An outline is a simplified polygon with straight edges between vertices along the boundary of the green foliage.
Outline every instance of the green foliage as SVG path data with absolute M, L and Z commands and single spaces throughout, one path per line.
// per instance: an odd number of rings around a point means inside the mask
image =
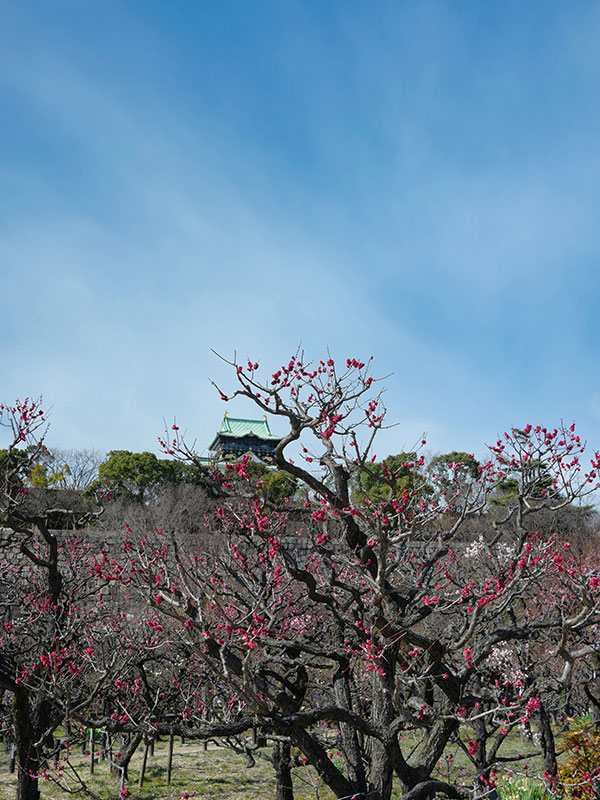
M 31 464 L 28 452 L 15 448 L 10 449 L 0 449 L 0 491 L 6 490 L 10 493 L 18 491 L 24 486 L 31 473 Z M 4 515 L 0 514 L 0 524 L 4 524 L 5 519 Z
M 259 485 L 259 492 L 264 499 L 276 505 L 282 505 L 287 498 L 293 498 L 298 490 L 298 484 L 295 478 L 288 473 L 277 470 L 265 468 L 263 465 L 256 462 L 248 462 L 246 469 L 249 475 L 252 485 Z
M 62 486 L 65 482 L 68 476 L 72 473 L 67 463 L 58 466 L 55 470 L 51 472 L 48 478 L 50 485 L 55 486 Z
M 418 458 L 416 452 L 402 452 L 398 454 L 388 456 L 381 462 L 377 462 L 369 465 L 367 470 L 360 472 L 358 483 L 353 496 L 354 502 L 362 503 L 367 500 L 373 503 L 382 503 L 394 498 L 398 499 L 407 491 L 413 491 L 418 489 L 425 490 L 423 473 L 417 462 Z
M 497 787 L 499 800 L 551 800 L 551 795 L 541 781 L 523 777 L 509 779 Z
M 600 779 L 600 730 L 591 722 L 578 719 L 571 721 L 568 731 L 563 734 L 560 739 L 560 745 L 565 754 L 559 767 L 559 777 L 566 795 L 579 800 L 592 800 L 596 796 L 592 784 L 593 779 Z
M 65 463 L 59 463 L 52 453 L 48 449 L 44 448 L 34 453 L 31 447 L 26 451 L 30 459 L 35 458 L 35 462 L 29 461 L 30 467 L 27 476 L 27 483 L 34 488 L 65 488 L 66 480 L 71 473 L 69 465 Z
M 8 472 L 14 471 L 13 482 L 24 483 L 30 476 L 32 467 L 29 454 L 24 450 L 14 448 L 10 450 L 6 449 L 0 450 L 0 479 L 4 479 Z
M 480 478 L 480 463 L 473 455 L 463 451 L 451 451 L 433 457 L 427 467 L 427 474 L 431 487 L 432 496 L 438 504 L 456 506 L 461 504 L 461 498 L 466 498 L 470 487 Z
M 399 499 L 407 492 L 417 492 L 422 499 L 435 499 L 439 502 L 454 500 L 455 493 L 465 493 L 471 483 L 479 479 L 480 462 L 472 455 L 462 451 L 452 451 L 433 457 L 426 468 L 416 452 L 404 452 L 386 457 L 383 461 L 372 464 L 365 470 L 361 471 L 354 494 L 354 501 L 360 503 L 366 500 L 375 503 L 383 503 L 394 498 Z
M 289 473 L 276 471 L 272 471 L 264 474 L 260 480 L 262 484 L 260 488 L 261 493 L 266 499 L 275 504 L 282 504 L 286 498 L 293 498 L 297 489 L 297 482 Z
M 431 474 L 435 473 L 441 487 L 446 488 L 457 482 L 463 484 L 475 481 L 479 478 L 480 463 L 473 455 L 462 451 L 452 451 L 447 453 L 441 454 L 432 458 L 428 466 L 428 473 Z
M 100 488 L 108 488 L 113 494 L 144 503 L 150 500 L 155 492 L 164 486 L 186 483 L 202 483 L 202 477 L 197 469 L 187 464 L 167 459 L 160 459 L 151 452 L 136 453 L 124 450 L 109 451 L 108 458 L 98 467 L 98 480 L 94 482 L 90 488 L 92 492 Z
M 48 479 L 46 466 L 40 462 L 36 462 L 32 467 L 30 475 L 30 482 L 32 487 L 39 488 L 48 488 Z
M 508 459 L 502 456 L 498 456 L 498 460 L 505 471 L 505 478 L 497 483 L 498 496 L 493 500 L 496 504 L 505 505 L 517 496 L 521 490 L 522 485 L 528 497 L 540 499 L 551 489 L 553 481 L 547 466 L 538 459 L 533 458 L 526 463 L 515 466 L 510 463 Z M 516 440 L 522 444 L 526 443 L 531 435 L 524 430 L 513 428 L 512 432 Z

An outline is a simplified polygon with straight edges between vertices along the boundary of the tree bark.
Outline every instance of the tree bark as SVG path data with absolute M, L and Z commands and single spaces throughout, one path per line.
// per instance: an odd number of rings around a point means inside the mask
M 17 789 L 16 800 L 40 800 L 40 795 L 38 781 L 39 762 L 37 752 L 34 747 L 35 741 L 35 734 L 32 719 L 29 696 L 26 690 L 18 688 L 15 692 L 13 698 L 13 703 L 15 727 L 15 745 L 17 757 L 18 768 Z
M 284 742 L 276 741 L 273 748 L 272 761 L 276 776 L 277 783 L 276 794 L 277 800 L 294 800 L 291 765 L 291 750 L 289 742 Z
M 357 730 L 346 723 L 340 723 L 339 727 L 340 737 L 340 746 L 349 768 L 354 791 L 363 791 L 366 786 L 366 777 Z M 339 665 L 333 679 L 336 702 L 340 707 L 352 710 L 351 674 L 348 661 Z
M 122 775 L 125 780 L 128 778 L 128 767 L 132 757 L 137 749 L 142 740 L 143 736 L 141 733 L 134 733 L 129 740 L 123 747 L 118 758 L 115 758 L 114 763 L 118 771 L 118 774 Z
M 557 759 L 554 736 L 550 722 L 550 717 L 543 703 L 542 701 L 538 710 L 537 720 L 540 734 L 540 742 L 543 753 L 544 765 L 544 771 L 547 778 L 551 783 L 553 792 L 560 790 L 560 783 L 558 777 L 558 770 Z
M 368 790 L 368 800 L 390 800 L 392 791 L 393 773 L 392 760 L 384 743 L 377 739 L 372 739 L 371 773 Z M 390 693 L 382 690 L 373 698 L 372 721 L 376 724 L 384 727 L 392 722 L 394 718 L 394 711 Z
M 146 741 L 144 749 L 143 758 L 141 767 L 140 772 L 138 784 L 139 788 L 142 788 L 144 782 L 147 763 L 148 756 L 150 748 L 150 742 Z
M 167 769 L 167 782 L 168 786 L 171 782 L 173 753 L 174 741 L 174 736 L 172 733 L 169 737 L 168 746 Z

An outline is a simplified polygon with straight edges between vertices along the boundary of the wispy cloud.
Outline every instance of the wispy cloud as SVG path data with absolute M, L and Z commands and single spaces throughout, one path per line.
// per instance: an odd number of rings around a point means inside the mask
M 512 49 L 506 56 L 482 10 L 470 5 L 461 14 L 435 2 L 407 12 L 382 3 L 379 17 L 352 6 L 335 6 L 329 15 L 310 5 L 293 22 L 277 17 L 232 45 L 223 22 L 207 20 L 223 38 L 222 52 L 157 13 L 138 20 L 116 2 L 110 9 L 113 58 L 128 65 L 122 80 L 112 64 L 107 39 L 90 35 L 88 50 L 76 41 L 76 22 L 64 22 L 54 40 L 26 10 L 15 17 L 26 46 L 17 48 L 4 31 L 0 84 L 12 116 L 0 137 L 12 154 L 0 168 L 6 192 L 0 202 L 0 256 L 5 347 L 0 354 L 4 397 L 43 392 L 54 408 L 52 439 L 64 446 L 152 448 L 162 416 L 174 413 L 208 439 L 223 410 L 205 377 L 228 378 L 209 348 L 231 354 L 235 349 L 276 365 L 302 341 L 308 352 L 376 355 L 381 372 L 390 372 L 389 413 L 403 424 L 384 440 L 390 449 L 408 446 L 426 429 L 433 449 L 469 448 L 525 415 L 562 416 L 568 404 L 600 430 L 582 397 L 594 394 L 588 365 L 597 353 L 589 328 L 598 296 L 596 235 L 598 167 L 595 131 L 600 115 L 596 102 L 576 113 L 598 68 L 591 46 L 579 53 L 577 25 L 563 29 L 557 16 L 530 54 L 526 19 L 522 42 L 506 20 L 500 31 Z M 539 100 L 549 94 L 534 58 L 547 65 L 558 43 L 560 62 L 574 88 L 559 86 L 553 102 L 572 112 L 568 122 Z M 204 65 L 196 93 L 184 76 L 197 63 Z M 135 63 L 127 54 L 127 35 L 135 28 Z M 160 71 L 167 58 L 176 80 Z

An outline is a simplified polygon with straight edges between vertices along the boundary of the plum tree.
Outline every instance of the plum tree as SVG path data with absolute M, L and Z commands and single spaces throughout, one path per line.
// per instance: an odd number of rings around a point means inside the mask
M 27 399 L 12 406 L 0 405 L 0 424 L 9 430 L 11 440 L 3 458 L 0 494 L 0 513 L 3 525 L 0 546 L 0 571 L 2 578 L 0 601 L 0 687 L 12 697 L 12 725 L 18 765 L 17 800 L 38 800 L 40 776 L 50 755 L 58 757 L 52 734 L 59 725 L 87 707 L 97 693 L 114 657 L 107 649 L 104 620 L 109 612 L 105 602 L 105 582 L 91 580 L 93 561 L 89 547 L 77 536 L 62 541 L 50 525 L 50 520 L 68 517 L 74 513 L 70 508 L 41 506 L 37 496 L 32 500 L 24 476 L 23 455 L 25 451 L 30 466 L 36 463 L 44 452 L 45 421 L 40 402 Z M 87 670 L 100 651 L 104 651 L 104 668 Z M 88 512 L 80 524 L 91 519 L 95 512 Z
M 238 388 L 228 394 L 218 389 L 225 402 L 241 396 L 290 426 L 275 450 L 274 463 L 306 489 L 301 499 L 290 497 L 284 510 L 259 493 L 243 460 L 221 472 L 205 470 L 174 425 L 160 441 L 166 453 L 198 467 L 219 497 L 209 528 L 221 544 L 210 553 L 144 544 L 128 577 L 202 662 L 219 694 L 219 721 L 208 719 L 205 700 L 185 706 L 191 736 L 239 735 L 256 725 L 273 736 L 282 748 L 281 770 L 287 762 L 285 747 L 293 746 L 337 796 L 388 800 L 395 773 L 410 800 L 438 792 L 454 798 L 467 795 L 465 785 L 436 776 L 435 767 L 449 741 L 460 741 L 476 767 L 478 791 L 489 791 L 497 765 L 507 756 L 502 747 L 512 726 L 537 718 L 549 777 L 556 774 L 555 754 L 545 713 L 546 697 L 557 697 L 571 685 L 573 663 L 596 650 L 599 601 L 597 583 L 570 561 L 568 542 L 535 532 L 535 514 L 555 512 L 597 488 L 598 453 L 586 472 L 580 463 L 584 447 L 573 426 L 554 429 L 530 426 L 507 433 L 491 446 L 488 462 L 443 470 L 443 492 L 423 493 L 420 456 L 376 467 L 375 437 L 385 424 L 385 408 L 369 363 L 351 357 L 338 366 L 331 357 L 311 364 L 298 352 L 282 367 L 262 378 L 258 363 L 231 361 Z M 515 489 L 502 507 L 490 511 L 490 500 L 508 473 Z M 291 798 L 288 772 L 280 773 L 280 797 Z M 351 491 L 358 472 L 370 491 L 359 496 Z M 549 586 L 556 589 L 553 605 L 548 604 Z M 330 759 L 332 745 L 340 757 Z
M 71 719 L 80 724 L 147 735 L 180 733 L 201 739 L 221 738 L 253 759 L 249 730 L 258 728 L 272 739 L 279 800 L 293 800 L 292 764 L 309 764 L 338 798 L 389 800 L 395 777 L 406 800 L 419 800 L 435 792 L 459 799 L 474 793 L 458 776 L 442 775 L 436 767 L 449 743 L 455 742 L 473 762 L 476 795 L 493 793 L 498 768 L 537 750 L 542 754 L 549 783 L 557 779 L 556 752 L 549 718 L 568 701 L 575 676 L 599 655 L 600 584 L 596 553 L 582 557 L 552 527 L 552 518 L 598 488 L 599 453 L 584 468 L 584 444 L 572 425 L 553 429 L 530 425 L 506 432 L 489 447 L 489 458 L 478 463 L 467 454 L 453 453 L 427 473 L 421 451 L 377 461 L 377 434 L 386 424 L 380 384 L 370 373 L 371 362 L 350 358 L 337 365 L 330 356 L 313 364 L 297 352 L 286 365 L 262 377 L 258 362 L 230 362 L 238 386 L 222 399 L 244 398 L 289 426 L 274 452 L 274 463 L 291 491 L 264 491 L 263 476 L 253 475 L 248 459 L 208 469 L 173 424 L 160 443 L 193 484 L 206 488 L 200 524 L 184 532 L 166 524 L 153 532 L 126 530 L 117 549 L 86 561 L 78 544 L 72 562 L 66 559 L 44 516 L 28 508 L 22 468 L 7 455 L 1 512 L 6 522 L 5 542 L 17 548 L 6 561 L 36 572 L 36 593 L 24 593 L 25 582 L 15 576 L 11 615 L 18 606 L 31 616 L 35 641 L 5 629 L 0 661 L 1 686 L 30 705 L 23 719 L 34 728 L 21 755 L 23 800 L 37 799 L 35 778 L 43 768 L 43 743 L 52 731 L 52 720 Z M 38 405 L 28 402 L 1 411 L 13 434 L 13 448 L 32 439 L 43 422 Z M 510 730 L 533 722 L 540 736 L 518 756 L 505 747 Z M 113 599 L 89 617 L 80 598 L 87 590 L 102 598 L 109 588 Z M 127 654 L 117 664 L 108 653 Z M 87 703 L 102 692 L 103 704 Z

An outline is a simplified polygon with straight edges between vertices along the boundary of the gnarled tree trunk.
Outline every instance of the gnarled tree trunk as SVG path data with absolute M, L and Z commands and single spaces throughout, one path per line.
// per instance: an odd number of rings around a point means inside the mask
M 294 800 L 291 765 L 291 750 L 289 742 L 276 741 L 273 748 L 272 761 L 276 776 L 277 783 L 276 794 L 277 800 Z
M 17 791 L 16 800 L 40 800 L 40 795 L 37 775 L 40 767 L 37 751 L 34 745 L 36 740 L 29 696 L 26 690 L 17 688 L 13 696 L 13 703 L 15 734 L 15 743 L 18 767 Z

